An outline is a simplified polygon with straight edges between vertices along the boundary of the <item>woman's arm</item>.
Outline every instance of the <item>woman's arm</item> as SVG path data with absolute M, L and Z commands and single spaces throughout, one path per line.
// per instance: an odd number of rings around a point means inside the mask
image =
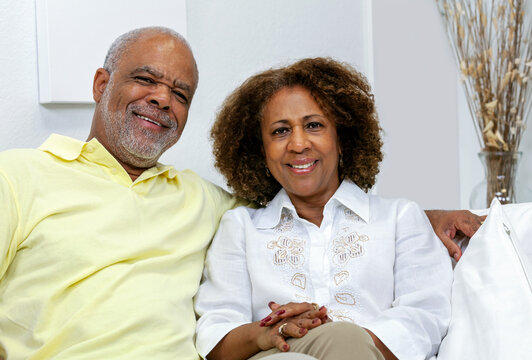
M 196 346 L 200 355 L 209 359 L 229 359 L 248 358 L 259 351 L 277 346 L 282 352 L 287 344 L 277 330 L 283 323 L 289 323 L 283 329 L 284 333 L 291 337 L 300 337 L 306 334 L 307 330 L 320 325 L 322 321 L 312 322 L 316 318 L 326 318 L 326 308 L 316 310 L 312 304 L 304 303 L 291 303 L 284 305 L 271 305 L 272 312 L 261 321 L 253 321 L 252 286 L 248 270 L 248 255 L 246 249 L 246 223 L 249 231 L 249 214 L 247 209 L 239 208 L 227 212 L 222 219 L 217 233 L 207 255 L 203 280 L 195 299 L 196 312 L 200 317 L 197 324 Z M 266 302 L 263 307 L 268 310 Z
M 363 325 L 383 342 L 398 358 L 422 358 L 429 357 L 436 353 L 441 340 L 447 329 L 450 318 L 450 295 L 452 279 L 452 269 L 450 260 L 444 247 L 435 235 L 427 218 L 417 204 L 402 200 L 397 206 L 395 225 L 395 261 L 393 265 L 394 285 L 394 299 L 390 308 L 383 311 L 374 320 Z
M 212 350 L 207 356 L 208 360 L 230 359 L 234 360 L 247 359 L 260 351 L 266 350 L 276 347 L 282 352 L 289 351 L 290 347 L 286 342 L 287 337 L 300 338 L 307 334 L 309 330 L 318 326 L 326 321 L 326 314 L 327 310 L 323 307 L 317 311 L 312 304 L 306 303 L 290 303 L 282 306 L 277 305 L 272 313 L 260 321 L 239 326 L 228 333 Z M 278 332 L 281 326 L 283 326 L 282 335 Z
M 389 349 L 374 333 L 367 329 L 364 329 L 371 337 L 375 345 L 383 355 L 385 359 L 386 360 L 398 360 L 398 359 Z

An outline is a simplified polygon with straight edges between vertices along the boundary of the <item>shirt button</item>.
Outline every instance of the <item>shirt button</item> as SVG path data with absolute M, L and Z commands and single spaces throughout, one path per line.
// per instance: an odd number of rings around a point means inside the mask
M 90 153 L 94 152 L 95 149 L 94 148 L 92 145 L 90 145 L 86 147 L 86 151 Z
M 115 175 L 117 174 L 118 170 L 116 168 L 112 168 L 111 171 L 112 174 Z

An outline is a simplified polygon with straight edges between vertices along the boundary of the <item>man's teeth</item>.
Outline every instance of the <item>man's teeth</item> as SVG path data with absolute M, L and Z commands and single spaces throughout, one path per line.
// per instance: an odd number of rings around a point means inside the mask
M 161 127 L 163 126 L 159 123 L 146 117 L 141 115 L 136 115 L 140 118 L 144 120 L 154 124 Z
M 308 164 L 298 165 L 293 164 L 290 166 L 296 169 L 305 169 L 311 167 L 313 164 L 314 166 L 315 161 L 309 163 Z

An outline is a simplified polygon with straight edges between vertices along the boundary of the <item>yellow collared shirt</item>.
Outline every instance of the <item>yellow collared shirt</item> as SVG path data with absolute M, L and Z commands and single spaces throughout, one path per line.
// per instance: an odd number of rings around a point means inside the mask
M 95 138 L 87 143 L 53 134 L 38 150 L 10 150 L 0 154 L 0 352 L 3 347 L 8 359 L 198 359 L 193 343 L 195 323 L 192 301 L 201 277 L 205 252 L 223 213 L 236 205 L 236 200 L 229 194 L 190 171 L 177 172 L 173 167 L 159 165 L 147 170 L 134 182 L 119 164 Z

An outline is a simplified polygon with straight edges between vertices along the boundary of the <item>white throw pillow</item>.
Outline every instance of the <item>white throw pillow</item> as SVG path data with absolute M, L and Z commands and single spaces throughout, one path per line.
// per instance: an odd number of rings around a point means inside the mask
M 532 203 L 513 205 L 504 209 L 496 199 L 492 203 L 486 221 L 471 239 L 465 252 L 455 268 L 452 292 L 452 317 L 448 333 L 440 347 L 438 360 L 477 359 L 487 360 L 508 359 L 532 359 L 532 353 L 532 255 Z

